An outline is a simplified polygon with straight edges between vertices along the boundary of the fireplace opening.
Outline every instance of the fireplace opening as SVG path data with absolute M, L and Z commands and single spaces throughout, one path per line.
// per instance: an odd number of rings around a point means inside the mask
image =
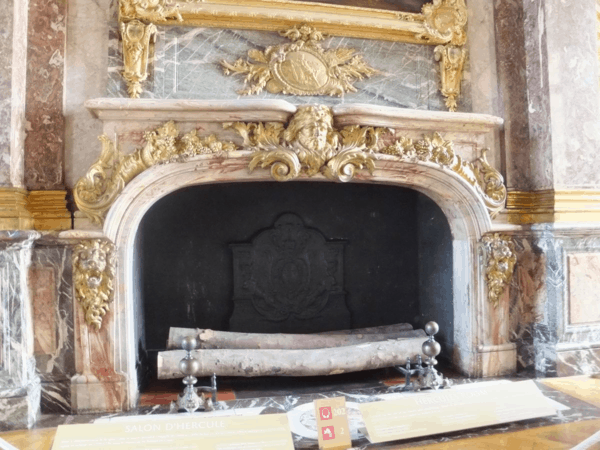
M 304 333 L 408 323 L 419 329 L 432 319 L 440 324 L 440 333 L 436 337 L 443 347 L 441 358 L 450 359 L 453 343 L 452 236 L 448 222 L 441 209 L 428 197 L 412 189 L 382 184 L 313 182 L 296 181 L 287 183 L 263 182 L 210 184 L 182 188 L 157 201 L 144 216 L 138 230 L 135 247 L 137 280 L 142 309 L 135 319 L 139 337 L 138 372 L 141 390 L 155 378 L 157 352 L 165 350 L 170 327 L 205 328 L 217 330 Z M 261 278 L 286 282 L 267 286 L 293 306 L 270 306 L 268 301 L 253 303 L 244 292 L 252 278 L 251 292 L 265 294 Z M 299 240 L 288 237 L 295 232 L 302 233 L 303 263 L 290 259 L 284 264 L 273 264 L 272 247 L 298 245 Z M 248 251 L 261 256 L 249 263 Z M 300 307 L 293 308 L 294 302 L 306 302 Z

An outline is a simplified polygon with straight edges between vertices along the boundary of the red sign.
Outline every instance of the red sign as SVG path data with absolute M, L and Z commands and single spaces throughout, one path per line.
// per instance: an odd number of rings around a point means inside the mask
M 334 427 L 332 426 L 322 427 L 323 440 L 328 440 L 335 439 L 335 434 Z

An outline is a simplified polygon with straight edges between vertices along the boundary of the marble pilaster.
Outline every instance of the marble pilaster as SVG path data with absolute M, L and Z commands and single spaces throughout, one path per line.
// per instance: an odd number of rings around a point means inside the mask
M 548 1 L 540 0 L 507 2 L 495 0 L 495 9 L 498 69 L 504 114 L 506 120 L 505 137 L 508 188 L 522 191 L 538 191 L 550 189 L 597 189 L 600 184 L 596 154 L 600 141 L 600 134 L 596 123 L 599 112 L 596 5 L 595 0 L 586 0 L 572 4 L 556 0 Z
M 7 0 L 3 5 L 0 15 L 2 26 L 0 45 L 0 187 L 6 186 L 19 188 L 23 186 L 23 144 L 25 136 L 25 89 L 26 69 L 27 27 L 28 1 Z
M 501 106 L 504 112 L 505 124 L 504 134 L 506 155 L 507 184 L 509 188 L 531 191 L 551 188 L 553 184 L 550 121 L 548 115 L 549 107 L 547 61 L 543 16 L 537 16 L 540 1 L 525 2 L 521 0 L 510 2 L 495 0 L 496 51 L 498 68 L 499 88 L 501 92 Z
M 544 18 L 546 41 L 548 57 L 548 73 L 552 143 L 554 182 L 555 189 L 598 189 L 600 185 L 599 167 L 597 151 L 600 146 L 600 133 L 598 129 L 598 118 L 600 114 L 600 97 L 597 32 L 596 0 L 584 0 L 576 2 L 564 2 L 560 0 L 541 1 L 542 10 L 538 13 Z
M 102 124 L 93 117 L 84 106 L 84 102 L 89 99 L 104 96 L 108 77 L 108 28 L 109 18 L 115 14 L 117 2 L 110 0 L 69 0 L 67 9 L 66 34 L 66 52 L 69 61 L 65 67 L 65 84 L 68 88 L 65 97 L 65 156 L 64 165 L 66 186 L 72 187 L 97 157 L 97 138 L 102 132 Z
M 33 356 L 33 326 L 30 299 L 27 289 L 27 276 L 34 240 L 40 236 L 37 232 L 0 232 L 0 312 L 2 323 L 0 354 L 0 430 L 25 427 L 29 428 L 35 423 L 40 410 L 40 380 L 35 371 L 35 360 Z
M 28 189 L 37 190 L 54 190 L 63 188 L 64 152 L 63 79 L 64 81 L 66 2 L 53 0 L 30 0 L 28 22 L 27 77 L 26 100 L 26 119 L 29 126 L 25 143 L 25 183 Z

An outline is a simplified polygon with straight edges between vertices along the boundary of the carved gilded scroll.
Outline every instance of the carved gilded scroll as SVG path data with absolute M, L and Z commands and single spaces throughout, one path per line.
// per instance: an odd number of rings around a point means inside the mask
M 229 0 L 119 0 L 119 18 L 124 45 L 125 71 L 128 75 L 129 93 L 132 98 L 140 95 L 142 82 L 148 77 L 143 60 L 147 61 L 151 40 L 145 38 L 154 34 L 152 27 L 142 31 L 142 26 L 159 25 L 205 26 L 220 28 L 249 29 L 281 32 L 293 40 L 291 44 L 269 47 L 265 51 L 251 50 L 248 56 L 253 62 L 241 60 L 225 68 L 232 73 L 244 74 L 250 85 L 243 94 L 259 93 L 265 87 L 269 92 L 288 93 L 295 95 L 338 95 L 342 92 L 354 92 L 353 81 L 373 75 L 375 71 L 355 55 L 353 49 L 322 51 L 318 43 L 323 34 L 396 41 L 437 46 L 434 53 L 440 68 L 442 94 L 446 97 L 446 104 L 450 111 L 456 111 L 466 54 L 464 47 L 466 40 L 467 9 L 464 0 L 434 0 L 423 7 L 421 14 L 409 13 L 340 5 L 299 3 L 291 0 L 255 0 L 247 4 L 233 3 Z M 303 23 L 318 29 L 303 36 L 298 26 Z M 131 45 L 126 45 L 126 40 L 138 42 L 144 48 L 140 51 Z M 135 59 L 138 51 L 146 58 Z
M 509 236 L 498 233 L 483 236 L 482 242 L 486 252 L 487 261 L 486 266 L 486 277 L 488 296 L 488 300 L 492 303 L 494 307 L 498 306 L 501 297 L 512 278 L 515 265 L 517 261 L 514 243 Z
M 200 138 L 194 129 L 180 138 L 174 122 L 169 122 L 153 131 L 145 132 L 146 145 L 130 154 L 124 156 L 105 135 L 100 137 L 103 148 L 100 157 L 74 187 L 74 198 L 78 208 L 97 224 L 102 224 L 107 211 L 127 184 L 140 173 L 156 164 L 183 161 L 195 155 L 243 150 L 251 152 L 249 171 L 259 168 L 268 168 L 276 181 L 287 181 L 303 176 L 309 177 L 319 174 L 333 180 L 345 182 L 350 181 L 357 171 L 365 169 L 373 174 L 376 160 L 386 155 L 414 164 L 431 164 L 453 172 L 470 184 L 481 197 L 492 218 L 504 207 L 507 192 L 502 175 L 487 162 L 485 149 L 475 162 L 466 162 L 455 152 L 451 141 L 445 140 L 438 132 L 418 140 L 401 137 L 386 146 L 380 137 L 385 133 L 392 134 L 392 129 L 353 125 L 338 130 L 334 126 L 331 108 L 321 105 L 307 105 L 299 107 L 287 125 L 278 122 L 260 123 L 239 122 L 223 124 L 224 128 L 234 130 L 244 139 L 241 148 L 230 142 L 223 142 L 213 135 Z
M 221 153 L 236 149 L 232 142 L 221 142 L 213 135 L 202 138 L 197 135 L 196 129 L 179 138 L 179 132 L 174 122 L 170 121 L 153 131 L 149 131 L 144 134 L 146 143 L 143 148 L 137 150 L 130 154 L 125 155 L 120 152 L 106 135 L 98 137 L 102 143 L 102 151 L 100 156 L 84 176 L 76 184 L 73 191 L 74 199 L 79 209 L 83 212 L 95 223 L 101 225 L 108 210 L 125 187 L 131 180 L 148 168 L 159 163 L 167 163 L 186 159 L 194 155 L 210 153 Z
M 444 139 L 439 133 L 435 133 L 431 136 L 426 136 L 421 140 L 414 141 L 406 138 L 400 138 L 391 145 L 379 150 L 383 153 L 397 156 L 407 162 L 426 162 L 438 164 L 456 173 L 476 189 L 482 198 L 492 218 L 496 216 L 504 207 L 507 196 L 507 191 L 502 175 L 488 163 L 486 156 L 487 149 L 482 150 L 482 155 L 473 163 L 464 161 L 460 156 L 455 153 L 452 142 Z
M 347 92 L 357 92 L 353 83 L 378 73 L 374 68 L 370 67 L 354 49 L 340 48 L 333 50 L 326 50 L 318 43 L 325 39 L 322 33 L 307 25 L 302 25 L 279 33 L 293 42 L 291 43 L 269 47 L 264 52 L 259 50 L 249 50 L 248 57 L 255 62 L 239 59 L 232 65 L 226 61 L 221 62 L 225 75 L 234 74 L 245 75 L 245 83 L 251 85 L 237 92 L 242 95 L 260 94 L 266 86 L 267 92 L 297 95 L 320 95 L 341 96 Z
M 75 296 L 83 309 L 86 322 L 97 330 L 101 328 L 103 318 L 109 310 L 109 306 L 114 298 L 114 282 L 116 265 L 115 246 L 110 241 L 99 239 L 84 240 L 75 246 L 73 253 L 73 263 L 75 287 Z

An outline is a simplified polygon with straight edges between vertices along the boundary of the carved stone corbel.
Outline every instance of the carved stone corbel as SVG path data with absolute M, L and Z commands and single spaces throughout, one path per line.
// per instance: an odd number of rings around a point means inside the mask
M 123 76 L 127 83 L 129 96 L 132 98 L 139 98 L 142 91 L 141 83 L 147 79 L 148 73 L 147 68 L 151 42 L 154 42 L 155 34 L 157 30 L 154 24 L 145 24 L 138 20 L 132 20 L 128 22 L 121 22 L 120 26 L 123 45 L 124 67 Z
M 108 311 L 110 303 L 114 300 L 114 282 L 116 265 L 115 250 L 114 244 L 108 240 L 98 239 L 84 240 L 77 244 L 73 251 L 73 261 L 75 297 L 82 307 L 84 312 L 86 322 L 97 330 L 101 327 L 103 318 Z
M 495 233 L 482 237 L 482 243 L 486 252 L 486 277 L 488 296 L 488 300 L 492 303 L 494 307 L 498 306 L 500 298 L 509 284 L 512 278 L 515 265 L 517 261 L 514 242 L 510 236 Z

